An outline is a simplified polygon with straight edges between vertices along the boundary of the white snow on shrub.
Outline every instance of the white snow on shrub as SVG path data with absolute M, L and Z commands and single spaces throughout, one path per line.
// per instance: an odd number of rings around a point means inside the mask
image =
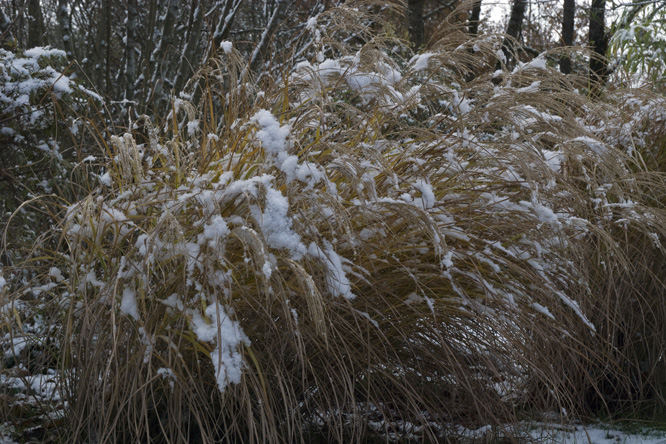
M 249 346 L 250 342 L 242 330 L 239 323 L 228 316 L 223 306 L 216 301 L 206 307 L 204 316 L 197 310 L 191 310 L 192 319 L 191 326 L 200 341 L 214 344 L 213 349 L 210 354 L 210 358 L 215 370 L 216 381 L 220 392 L 224 392 L 229 383 L 240 383 L 244 364 L 241 352 L 238 350 L 244 345 Z
M 232 50 L 233 44 L 232 42 L 228 41 L 224 41 L 220 42 L 220 47 L 225 53 L 226 54 L 230 54 Z
M 283 196 L 281 192 L 269 187 L 266 191 L 266 205 L 263 212 L 256 206 L 252 207 L 253 216 L 260 225 L 266 241 L 271 248 L 281 249 L 285 249 L 291 252 L 292 259 L 296 260 L 300 260 L 306 252 L 306 248 L 302 242 L 300 236 L 292 230 L 293 220 L 288 216 L 289 206 L 287 198 Z
M 328 270 L 328 274 L 326 278 L 327 286 L 330 293 L 334 296 L 342 296 L 348 299 L 353 299 L 356 297 L 351 291 L 351 285 L 342 266 L 342 259 L 334 250 L 330 243 L 325 242 L 324 249 L 314 243 L 309 244 L 308 251 L 309 255 L 322 261 Z
M 412 70 L 416 71 L 420 71 L 428 69 L 429 63 L 429 59 L 436 54 L 430 52 L 425 53 L 416 55 L 412 57 L 408 63 Z
M 56 280 L 56 282 L 62 282 L 64 279 L 61 270 L 56 267 L 51 267 L 49 271 L 49 276 Z
M 418 201 L 423 209 L 429 209 L 434 207 L 436 200 L 432 187 L 426 180 L 420 179 L 414 183 L 414 187 L 422 194 Z
M 213 248 L 230 233 L 230 231 L 226 222 L 223 217 L 219 215 L 215 215 L 204 227 L 203 236 L 202 236 L 204 240 L 208 241 L 209 246 Z
M 287 147 L 287 138 L 290 132 L 289 125 L 281 126 L 276 118 L 270 111 L 264 110 L 260 110 L 251 118 L 251 122 L 256 123 L 260 129 L 256 134 L 257 139 L 261 142 L 264 149 L 270 153 L 276 156 L 285 151 Z
M 579 142 L 584 144 L 594 152 L 598 155 L 602 155 L 607 153 L 608 149 L 603 142 L 590 137 L 582 136 L 572 139 L 571 142 Z
M 120 308 L 121 312 L 135 319 L 135 320 L 139 320 L 139 313 L 136 298 L 136 294 L 135 290 L 129 287 L 125 287 L 123 290 L 121 303 Z

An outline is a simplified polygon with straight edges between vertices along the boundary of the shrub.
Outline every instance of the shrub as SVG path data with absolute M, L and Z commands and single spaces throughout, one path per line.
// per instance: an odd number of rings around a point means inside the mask
M 48 295 L 59 308 L 58 363 L 66 407 L 61 432 L 70 439 L 100 442 L 150 441 L 309 442 L 356 442 L 374 437 L 395 440 L 452 438 L 459 428 L 490 424 L 500 429 L 526 411 L 552 409 L 575 414 L 588 407 L 578 390 L 604 394 L 602 379 L 628 376 L 626 365 L 599 367 L 614 352 L 608 331 L 622 322 L 598 309 L 611 307 L 602 269 L 636 272 L 641 260 L 663 265 L 663 200 L 663 176 L 648 171 L 600 125 L 609 110 L 568 88 L 568 79 L 547 66 L 546 55 L 494 79 L 492 55 L 501 41 L 485 38 L 470 41 L 454 31 L 426 53 L 402 60 L 405 49 L 378 38 L 360 46 L 314 46 L 310 61 L 296 61 L 277 76 L 253 80 L 234 51 L 192 80 L 190 95 L 176 101 L 160 125 L 145 117 L 129 125 L 130 132 L 110 139 L 107 169 L 93 194 L 69 206 L 54 234 L 60 238 L 58 253 L 49 253 Z M 321 42 L 336 40 L 333 11 L 306 27 Z M 657 267 L 645 272 L 647 289 L 657 289 Z
M 77 168 L 81 162 L 89 162 L 95 158 L 86 157 L 94 153 L 84 148 L 82 136 L 90 102 L 101 99 L 97 95 L 76 82 L 73 75 L 66 74 L 66 57 L 64 52 L 56 49 L 36 47 L 22 52 L 12 52 L 0 48 L 0 140 L 3 150 L 0 160 L 0 209 L 4 220 L 12 220 L 10 232 L 5 231 L 5 239 L 10 238 L 8 252 L 17 257 L 20 248 L 30 244 L 51 225 L 50 218 L 44 216 L 45 208 L 38 205 L 31 207 L 22 206 L 21 211 L 17 211 L 24 203 L 44 194 L 58 195 L 69 200 L 80 197 L 82 193 L 73 184 L 68 188 L 67 183 L 76 182 L 82 168 Z

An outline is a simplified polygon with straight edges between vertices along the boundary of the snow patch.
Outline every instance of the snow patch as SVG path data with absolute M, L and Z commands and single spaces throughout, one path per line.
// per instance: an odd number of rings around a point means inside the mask
M 136 298 L 136 294 L 135 290 L 129 287 L 125 287 L 123 290 L 121 303 L 120 308 L 121 312 L 135 319 L 135 320 L 139 320 L 139 313 Z
M 215 301 L 207 306 L 203 315 L 199 311 L 191 310 L 191 327 L 199 340 L 215 344 L 213 350 L 210 354 L 210 358 L 214 367 L 217 384 L 219 391 L 223 393 L 229 383 L 240 383 L 244 364 L 243 357 L 238 348 L 244 345 L 249 346 L 250 342 L 242 330 L 239 323 L 230 318 L 222 305 Z
M 334 251 L 332 245 L 326 241 L 324 243 L 324 249 L 312 242 L 308 248 L 308 254 L 313 257 L 321 260 L 327 268 L 329 272 L 326 278 L 327 285 L 330 293 L 334 296 L 342 296 L 348 299 L 353 299 L 356 297 L 351 291 L 351 285 L 346 275 L 342 265 L 342 258 Z
M 409 60 L 408 64 L 413 71 L 422 71 L 428 68 L 429 64 L 429 59 L 436 54 L 431 52 L 427 52 L 422 54 L 416 55 Z
M 220 43 L 220 47 L 225 53 L 226 54 L 230 54 L 232 50 L 233 44 L 232 42 L 228 41 L 223 41 Z

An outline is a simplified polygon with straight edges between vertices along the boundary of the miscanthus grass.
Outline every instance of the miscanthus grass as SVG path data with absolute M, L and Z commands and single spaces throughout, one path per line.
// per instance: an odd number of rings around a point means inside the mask
M 99 173 L 99 186 L 84 199 L 62 206 L 60 222 L 50 234 L 54 250 L 35 248 L 31 261 L 44 271 L 27 289 L 6 283 L 3 330 L 17 331 L 13 307 L 40 288 L 37 299 L 49 302 L 51 366 L 61 400 L 55 435 L 86 442 L 357 442 L 371 439 L 440 441 L 488 424 L 505 435 L 504 426 L 533 411 L 556 411 L 564 421 L 583 413 L 663 406 L 661 339 L 664 326 L 664 176 L 645 163 L 649 156 L 664 156 L 648 135 L 663 134 L 664 101 L 633 91 L 614 91 L 593 101 L 576 88 L 577 79 L 556 73 L 545 54 L 510 71 L 493 72 L 501 37 L 471 39 L 454 27 L 425 52 L 410 59 L 404 46 L 364 27 L 363 17 L 350 5 L 319 16 L 304 29 L 314 43 L 295 58 L 254 78 L 233 48 L 191 80 L 189 93 L 175 99 L 157 123 L 146 117 L 130 122 L 128 132 L 99 140 L 107 159 Z M 343 42 L 356 28 L 366 43 Z

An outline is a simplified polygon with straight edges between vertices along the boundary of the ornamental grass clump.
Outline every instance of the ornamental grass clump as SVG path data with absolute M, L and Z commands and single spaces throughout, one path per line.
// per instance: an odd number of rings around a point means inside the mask
M 58 306 L 60 392 L 67 401 L 59 431 L 70 439 L 96 442 L 358 442 L 378 438 L 383 440 L 450 440 L 463 430 L 492 425 L 499 434 L 516 433 L 505 426 L 527 411 L 555 410 L 565 418 L 587 408 L 580 391 L 602 393 L 602 387 L 593 372 L 623 372 L 621 366 L 599 369 L 607 353 L 605 319 L 599 317 L 601 263 L 629 261 L 625 212 L 634 206 L 611 205 L 599 193 L 616 200 L 631 194 L 640 211 L 632 212 L 631 234 L 652 239 L 659 248 L 666 232 L 662 203 L 652 198 L 664 190 L 662 176 L 645 172 L 635 156 L 608 142 L 595 123 L 605 115 L 602 107 L 568 88 L 568 79 L 549 67 L 546 54 L 509 72 L 495 73 L 493 56 L 502 39 L 470 39 L 455 29 L 424 53 L 407 59 L 400 43 L 378 37 L 361 45 L 342 44 L 333 22 L 350 8 L 321 14 L 303 30 L 316 36 L 308 56 L 254 79 L 233 49 L 191 81 L 189 94 L 175 100 L 158 124 L 144 116 L 129 125 L 129 132 L 109 138 L 106 170 L 89 196 L 66 207 L 56 231 L 61 249 L 51 256 L 49 295 Z
M 594 140 L 583 140 L 588 146 L 621 160 L 614 171 L 591 175 L 596 166 L 591 165 L 581 170 L 584 177 L 581 189 L 588 197 L 587 209 L 580 209 L 593 228 L 585 238 L 587 247 L 577 261 L 586 276 L 589 289 L 577 297 L 597 328 L 599 334 L 586 340 L 584 357 L 592 363 L 585 374 L 587 388 L 583 402 L 596 414 L 613 417 L 631 416 L 652 419 L 660 417 L 666 406 L 666 388 L 663 383 L 666 370 L 663 354 L 664 322 L 666 318 L 663 302 L 666 292 L 666 251 L 664 247 L 666 212 L 666 190 L 664 136 L 666 132 L 666 103 L 663 98 L 642 90 L 618 90 L 607 91 L 603 103 L 596 104 L 597 113 L 587 115 L 586 123 L 591 129 Z

